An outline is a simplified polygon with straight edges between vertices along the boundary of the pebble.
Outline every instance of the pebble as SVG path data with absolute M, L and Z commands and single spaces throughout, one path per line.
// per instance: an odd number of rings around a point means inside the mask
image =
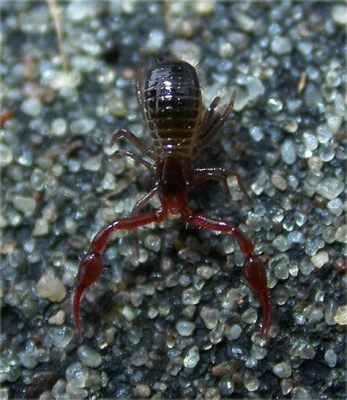
M 322 124 L 318 126 L 317 131 L 317 138 L 319 142 L 323 144 L 326 143 L 331 140 L 332 136 L 333 135 L 331 130 L 330 130 L 326 124 Z
M 257 313 L 255 309 L 253 308 L 248 308 L 241 316 L 241 320 L 246 323 L 251 325 L 256 323 L 257 319 Z
M 40 115 L 42 107 L 40 100 L 39 100 L 36 98 L 29 98 L 25 100 L 24 100 L 21 105 L 21 110 L 26 114 L 32 117 L 36 117 Z
M 66 388 L 66 394 L 68 397 L 69 398 L 73 398 L 82 399 L 87 398 L 88 394 L 88 392 L 86 389 L 79 387 L 77 387 L 74 381 L 71 381 L 67 383 Z
M 246 90 L 238 88 L 236 91 L 236 95 L 234 105 L 234 110 L 239 111 L 243 110 L 247 105 L 249 101 L 249 94 Z
M 107 172 L 101 182 L 101 184 L 100 184 L 103 189 L 103 190 L 107 190 L 111 191 L 115 190 L 116 186 L 116 179 L 114 175 L 112 173 L 108 172 Z
M 68 162 L 68 170 L 73 173 L 75 173 L 79 171 L 81 167 L 81 160 L 77 159 L 70 159 Z
M 333 19 L 337 24 L 345 26 L 347 23 L 347 6 L 344 4 L 337 4 L 333 7 L 332 12 L 332 17 Z
M 263 128 L 258 126 L 255 126 L 250 128 L 250 135 L 255 142 L 257 142 L 261 141 L 264 137 L 264 133 Z
M 313 44 L 307 41 L 300 41 L 297 45 L 298 50 L 305 56 L 310 55 L 312 51 L 314 46 L 313 45 Z
M 5 400 L 6 400 L 10 399 L 9 392 L 9 388 L 7 387 L 2 387 L 4 388 L 0 388 L 0 399 Z
M 334 113 L 335 113 L 343 118 L 344 118 L 345 112 L 345 99 L 342 93 L 337 93 L 334 102 Z
M 33 152 L 31 148 L 26 148 L 28 149 L 24 149 L 22 153 L 18 158 L 18 163 L 23 166 L 28 167 L 29 167 L 32 165 L 33 161 Z
M 50 87 L 56 90 L 61 90 L 62 95 L 64 93 L 66 97 L 71 97 L 75 95 L 75 93 L 72 89 L 76 88 L 80 84 L 81 80 L 80 73 L 76 70 L 69 73 L 66 73 L 62 71 L 56 71 L 52 72 L 51 69 L 46 76 L 43 71 L 43 78 L 47 83 Z
M 130 329 L 129 331 L 128 338 L 129 342 L 135 345 L 136 345 L 141 341 L 142 335 L 143 334 L 142 329 L 133 327 L 135 328 Z
M 16 209 L 25 213 L 25 215 L 31 215 L 35 211 L 37 203 L 36 202 L 32 197 L 28 197 L 20 195 L 15 195 L 13 198 L 13 205 Z
M 179 334 L 180 335 L 186 337 L 190 336 L 193 332 L 195 328 L 195 325 L 189 321 L 179 320 L 176 324 L 176 329 Z
M 300 271 L 304 276 L 308 276 L 314 269 L 314 266 L 310 260 L 305 259 L 301 262 L 299 263 L 299 267 Z
M 165 38 L 165 34 L 162 30 L 154 29 L 149 32 L 147 43 L 146 41 L 145 46 L 145 47 L 148 51 L 153 52 L 158 52 L 163 46 Z
M 318 105 L 322 103 L 322 96 L 318 88 L 314 84 L 310 83 L 306 86 L 304 97 L 307 106 L 310 107 L 315 108 L 313 107 L 318 107 Z
M 215 1 L 211 0 L 197 0 L 192 3 L 192 5 L 197 13 L 197 14 L 201 15 L 201 16 L 210 14 L 213 12 L 216 5 L 215 6 Z
M 146 398 L 150 397 L 151 393 L 151 390 L 149 386 L 145 384 L 137 384 L 133 390 L 133 394 L 134 398 L 138 398 L 143 399 L 141 398 Z
M 49 202 L 42 210 L 42 214 L 45 219 L 50 222 L 54 222 L 57 220 L 58 216 L 57 209 L 55 203 L 51 202 Z
M 186 61 L 194 65 L 198 64 L 200 60 L 201 56 L 200 51 L 200 47 L 190 41 L 182 39 L 176 39 L 171 43 L 170 48 L 173 56 L 181 60 Z
M 121 310 L 121 312 L 125 319 L 129 322 L 133 321 L 134 320 L 136 316 L 133 308 L 129 306 L 124 306 Z
M 96 172 L 100 170 L 102 161 L 102 156 L 101 156 L 97 155 L 99 156 L 87 157 L 89 158 L 82 163 L 82 167 L 86 170 L 94 172 Z
M 241 326 L 238 324 L 236 324 L 232 326 L 228 329 L 226 333 L 226 337 L 230 340 L 236 340 L 241 336 L 242 330 Z
M 318 184 L 316 188 L 316 193 L 320 194 L 320 195 L 329 200 L 333 200 L 334 199 L 338 196 L 340 195 L 344 188 L 344 186 L 343 181 L 337 178 L 332 177 L 330 178 L 325 178 L 321 181 Z
M 201 276 L 203 279 L 208 280 L 216 273 L 216 271 L 215 269 L 208 266 L 202 266 L 197 268 L 197 274 Z
M 41 169 L 37 168 L 35 168 L 31 175 L 30 180 L 31 185 L 35 190 L 39 191 L 43 190 L 44 187 L 46 182 L 46 174 Z
M 204 400 L 219 400 L 221 399 L 221 395 L 219 389 L 215 388 L 208 388 L 205 393 Z
M 340 216 L 343 212 L 343 204 L 341 199 L 339 198 L 337 198 L 328 202 L 327 206 L 331 213 L 332 213 L 335 215 Z
M 319 269 L 323 267 L 329 260 L 329 256 L 328 252 L 324 251 L 320 251 L 315 254 L 315 255 L 311 257 L 311 260 L 314 266 Z
M 0 167 L 4 167 L 8 165 L 12 162 L 13 158 L 13 155 L 9 147 L 6 145 L 2 143 L 0 143 Z
M 269 112 L 274 114 L 280 112 L 283 108 L 283 104 L 279 99 L 275 98 L 269 98 L 266 104 L 266 106 L 269 111 Z
M 335 313 L 337 308 L 336 303 L 332 300 L 331 299 L 327 301 L 325 305 L 325 309 L 324 318 L 327 325 L 335 325 L 336 323 L 334 319 Z
M 151 306 L 148 310 L 147 314 L 149 318 L 150 319 L 154 319 L 158 316 L 159 312 L 160 311 L 156 308 L 152 307 Z
M 219 310 L 217 309 L 211 308 L 207 306 L 203 306 L 201 310 L 200 315 L 208 329 L 213 329 L 217 326 L 219 318 Z
M 34 356 L 34 355 L 31 354 L 26 352 L 20 352 L 19 355 L 19 360 L 22 366 L 28 369 L 32 369 L 36 367 L 38 363 L 37 362 Z
M 322 160 L 318 157 L 314 156 L 308 159 L 308 165 L 311 170 L 315 170 L 318 171 L 322 168 L 323 164 Z
M 222 305 L 223 309 L 229 312 L 234 309 L 241 294 L 239 289 L 232 288 L 227 291 L 226 295 L 222 297 Z
M 325 354 L 324 357 L 325 360 L 327 364 L 330 368 L 334 368 L 336 366 L 337 360 L 337 356 L 333 349 L 328 349 Z
M 92 2 L 88 2 L 77 0 L 67 5 L 65 12 L 66 17 L 70 20 L 75 22 L 84 21 L 89 19 L 96 18 L 101 10 L 101 4 Z
M 277 254 L 270 260 L 269 264 L 269 268 L 274 271 L 275 275 L 277 279 L 287 279 L 289 276 L 289 257 L 285 254 Z
M 249 43 L 249 37 L 246 33 L 239 31 L 231 31 L 227 36 L 231 44 L 238 50 L 242 50 L 246 49 Z
M 83 365 L 93 368 L 95 368 L 102 364 L 102 359 L 99 353 L 93 349 L 86 345 L 83 345 L 78 348 L 77 353 L 79 358 Z
M 261 96 L 265 93 L 265 88 L 262 82 L 259 78 L 252 76 L 248 76 L 246 80 L 246 85 L 248 92 L 250 100 L 252 100 L 256 99 Z
M 194 305 L 199 303 L 201 297 L 201 293 L 196 289 L 194 287 L 190 287 L 186 289 L 185 289 L 182 294 L 182 303 L 186 305 Z
M 291 391 L 293 387 L 293 383 L 291 379 L 282 379 L 280 384 L 281 388 L 281 391 L 284 396 L 289 394 Z
M 62 325 L 65 321 L 65 317 L 66 315 L 64 311 L 63 310 L 59 310 L 56 314 L 52 315 L 48 320 L 49 323 L 53 325 Z
M 321 309 L 314 305 L 311 304 L 304 308 L 304 309 L 302 313 L 309 323 L 314 323 L 318 322 L 322 320 L 324 316 L 323 312 Z
M 48 269 L 36 284 L 36 288 L 38 292 L 39 296 L 47 299 L 52 302 L 61 302 L 66 296 L 66 290 L 64 285 L 60 279 L 55 276 L 52 269 Z
M 334 321 L 339 325 L 347 325 L 347 305 L 345 305 L 337 308 L 337 309 L 334 316 Z
M 311 132 L 309 131 L 305 131 L 303 134 L 303 141 L 306 146 L 309 150 L 315 150 L 318 146 L 318 140 L 316 136 Z
M 0 215 L 0 229 L 5 228 L 7 226 L 7 222 L 3 215 Z
M 107 102 L 107 106 L 109 113 L 121 119 L 126 117 L 128 113 L 128 109 L 126 104 L 124 98 L 118 96 L 116 97 L 111 97 Z
M 298 387 L 294 387 L 291 393 L 291 400 L 310 400 L 311 398 L 307 390 L 303 387 L 297 386 Z
M 275 54 L 281 55 L 286 54 L 291 52 L 292 48 L 292 43 L 287 37 L 283 36 L 276 36 L 272 41 L 270 47 L 272 52 Z
M 80 118 L 82 119 L 74 120 L 71 123 L 71 132 L 75 134 L 85 135 L 93 130 L 96 124 L 96 123 L 95 119 L 89 118 Z
M 274 273 L 277 279 L 281 280 L 285 280 L 288 279 L 289 276 L 289 272 L 288 265 L 284 265 L 286 264 L 278 263 L 280 264 L 277 264 L 274 270 Z
M 57 118 L 52 121 L 51 128 L 53 135 L 60 137 L 65 135 L 67 130 L 67 122 L 65 119 L 61 118 Z
M 147 235 L 146 236 L 144 242 L 145 247 L 149 250 L 153 251 L 157 253 L 161 250 L 161 239 L 159 235 L 149 234 Z
M 292 134 L 296 132 L 298 128 L 298 126 L 297 122 L 293 119 L 289 119 L 284 123 L 283 128 L 284 128 L 286 132 L 292 133 Z
M 79 362 L 75 362 L 75 363 L 70 364 L 67 368 L 65 372 L 65 376 L 68 383 L 76 388 L 81 388 L 86 387 L 86 382 L 88 375 L 88 368 L 84 366 Z
M 54 345 L 60 348 L 65 348 L 72 340 L 74 335 L 72 329 L 66 326 L 61 326 L 63 327 L 51 327 L 48 334 L 49 338 L 53 345 Z
M 144 347 L 140 347 L 133 353 L 130 360 L 132 365 L 136 366 L 137 367 L 145 365 L 148 361 L 148 353 L 146 348 Z
M 278 189 L 282 191 L 284 191 L 287 187 L 287 183 L 285 178 L 279 173 L 276 173 L 276 172 L 272 174 L 271 179 L 272 184 Z
M 219 53 L 220 57 L 224 58 L 228 58 L 232 57 L 235 51 L 235 50 L 232 44 L 228 42 L 224 42 L 220 44 L 219 49 Z
M 327 126 L 334 134 L 338 133 L 339 130 L 342 124 L 343 119 L 342 118 L 341 116 L 329 114 L 329 115 L 326 116 Z
M 278 235 L 273 241 L 273 245 L 278 251 L 285 252 L 291 247 L 291 243 L 290 242 L 285 236 L 281 235 Z
M 329 70 L 326 75 L 325 79 L 327 87 L 332 88 L 338 87 L 341 83 L 341 72 L 336 70 Z
M 294 164 L 296 160 L 296 152 L 295 143 L 290 139 L 286 139 L 281 146 L 280 151 L 281 151 L 281 155 L 284 162 L 289 165 Z
M 244 383 L 245 387 L 249 392 L 253 392 L 257 390 L 259 388 L 260 382 L 258 378 L 252 376 L 250 378 L 246 376 L 244 379 Z
M 299 357 L 303 359 L 313 359 L 315 356 L 316 352 L 313 346 L 308 340 L 307 338 L 298 338 L 293 344 L 289 351 L 291 356 L 295 357 Z
M 324 248 L 325 244 L 324 240 L 319 237 L 314 237 L 312 238 L 308 238 L 306 241 L 305 247 L 305 251 L 307 255 L 312 256 L 316 254 L 318 250 Z
M 335 240 L 342 243 L 347 243 L 347 224 L 345 225 L 343 225 L 337 229 L 335 236 Z
M 49 231 L 49 227 L 48 222 L 46 219 L 40 218 L 35 221 L 35 224 L 32 235 L 35 236 L 42 236 L 46 235 Z
M 251 17 L 244 13 L 237 13 L 235 17 L 236 17 L 237 22 L 240 27 L 242 31 L 250 32 L 253 31 L 256 26 L 256 20 L 251 18 Z
M 319 151 L 319 155 L 320 159 L 324 162 L 328 162 L 334 159 L 335 155 L 335 145 L 332 143 L 328 143 L 326 144 L 321 146 Z
M 211 330 L 209 333 L 209 337 L 210 341 L 212 344 L 216 344 L 220 342 L 223 339 L 225 327 L 224 324 L 218 324 L 215 329 Z
M 200 359 L 199 349 L 198 346 L 192 346 L 188 351 L 185 357 L 184 358 L 183 363 L 186 368 L 193 368 L 196 366 Z
M 96 39 L 94 35 L 90 33 L 83 33 L 80 39 L 81 47 L 81 48 L 85 54 L 86 53 L 89 55 L 93 56 L 97 56 L 101 54 L 102 52 L 102 47 L 98 42 L 97 44 Z
M 260 341 L 257 337 L 256 341 L 257 340 L 259 344 L 258 345 L 254 343 L 253 343 L 251 352 L 252 356 L 255 360 L 261 360 L 265 358 L 268 353 L 268 350 L 264 347 L 260 347 L 265 345 L 266 344 L 261 342 L 264 341 L 262 337 L 260 337 Z M 252 334 L 252 341 L 254 341 L 253 336 Z M 256 333 L 254 336 L 257 335 Z

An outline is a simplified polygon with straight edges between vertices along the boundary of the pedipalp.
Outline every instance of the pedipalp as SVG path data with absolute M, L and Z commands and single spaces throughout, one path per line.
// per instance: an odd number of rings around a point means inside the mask
M 96 234 L 92 241 L 88 252 L 81 262 L 75 285 L 75 292 L 73 306 L 75 324 L 78 331 L 81 332 L 80 313 L 80 304 L 84 291 L 100 277 L 102 270 L 102 264 L 101 257 L 104 252 L 110 236 L 112 232 L 123 230 L 132 230 L 149 224 L 153 222 L 159 222 L 165 219 L 165 215 L 159 212 L 155 212 L 127 218 L 115 220 L 107 225 Z
M 199 213 L 193 214 L 186 221 L 190 223 L 205 229 L 224 233 L 233 236 L 238 242 L 241 250 L 245 259 L 243 267 L 243 274 L 247 282 L 259 297 L 261 302 L 263 313 L 263 319 L 261 332 L 264 336 L 269 328 L 270 316 L 270 312 L 269 293 L 267 287 L 267 281 L 264 262 L 262 262 L 260 258 L 253 254 L 253 245 L 249 238 L 238 228 L 230 222 L 219 219 L 211 218 Z

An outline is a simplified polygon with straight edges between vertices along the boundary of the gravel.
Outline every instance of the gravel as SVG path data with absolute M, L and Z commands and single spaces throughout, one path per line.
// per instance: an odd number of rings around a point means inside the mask
M 345 398 L 345 331 L 347 320 L 345 260 L 347 235 L 344 177 L 346 156 L 345 123 L 345 43 L 346 5 L 342 2 L 220 2 L 214 1 L 178 2 L 113 2 L 79 1 L 57 2 L 62 18 L 63 47 L 68 65 L 65 71 L 48 2 L 6 0 L 2 5 L 2 62 L 0 67 L 2 96 L 0 160 L 2 171 L 1 194 L 1 272 L 2 318 L 0 374 L 0 398 L 75 399 L 103 398 L 204 399 L 244 398 L 339 399 Z M 232 198 L 212 182 L 198 188 L 190 195 L 192 209 L 232 220 L 253 240 L 255 250 L 266 262 L 271 299 L 272 319 L 267 339 L 259 334 L 261 311 L 258 298 L 251 292 L 242 277 L 243 256 L 233 238 L 185 226 L 176 220 L 139 230 L 139 240 L 126 232 L 116 234 L 102 258 L 105 266 L 101 279 L 86 292 L 82 308 L 84 335 L 78 335 L 72 321 L 71 297 L 79 262 L 94 234 L 106 223 L 129 214 L 137 200 L 152 187 L 151 176 L 132 160 L 109 157 L 117 149 L 132 151 L 133 147 L 123 141 L 111 146 L 112 133 L 119 128 L 131 129 L 145 143 L 151 142 L 134 93 L 137 64 L 151 65 L 154 56 L 184 59 L 197 66 L 207 105 L 218 92 L 227 103 L 231 89 L 236 88 L 235 108 L 223 130 L 203 153 L 199 166 L 230 168 L 240 174 L 251 198 L 249 205 L 228 181 Z M 154 197 L 149 205 L 158 207 L 158 200 Z

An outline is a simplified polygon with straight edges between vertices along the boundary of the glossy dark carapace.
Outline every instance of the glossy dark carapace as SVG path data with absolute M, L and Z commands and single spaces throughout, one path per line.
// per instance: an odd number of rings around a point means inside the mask
M 269 296 L 266 277 L 265 267 L 260 258 L 253 254 L 253 245 L 249 238 L 231 222 L 206 216 L 192 211 L 188 203 L 188 197 L 193 188 L 209 180 L 218 180 L 227 188 L 226 180 L 228 175 L 234 175 L 237 179 L 241 190 L 248 195 L 237 173 L 223 168 L 195 168 L 195 162 L 208 143 L 222 127 L 233 107 L 233 97 L 221 114 L 216 111 L 221 99 L 217 96 L 207 109 L 203 108 L 200 86 L 195 68 L 185 61 L 167 61 L 156 64 L 149 72 L 144 86 L 141 68 L 137 72 L 137 97 L 145 120 L 153 142 L 153 149 L 149 149 L 130 131 L 123 129 L 118 130 L 113 136 L 113 141 L 123 138 L 129 141 L 145 156 L 153 160 L 153 163 L 147 161 L 140 155 L 126 151 L 118 151 L 114 154 L 130 157 L 141 163 L 156 175 L 156 182 L 153 188 L 142 198 L 138 201 L 129 217 L 111 222 L 98 232 L 91 242 L 88 253 L 81 262 L 75 286 L 74 301 L 74 316 L 77 329 L 81 331 L 80 314 L 80 305 L 83 292 L 98 279 L 102 271 L 101 257 L 112 233 L 119 230 L 132 230 L 154 222 L 158 223 L 174 215 L 178 215 L 188 223 L 208 230 L 217 231 L 234 236 L 238 242 L 245 259 L 243 269 L 245 279 L 250 286 L 259 296 L 263 311 L 262 334 L 268 330 L 270 318 Z M 159 196 L 160 206 L 152 212 L 140 213 L 154 195 Z

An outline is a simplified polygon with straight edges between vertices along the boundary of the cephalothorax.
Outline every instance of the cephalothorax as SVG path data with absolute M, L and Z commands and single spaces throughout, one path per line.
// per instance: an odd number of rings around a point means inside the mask
M 211 139 L 220 129 L 233 108 L 233 97 L 221 115 L 215 111 L 221 99 L 216 97 L 207 110 L 203 109 L 200 86 L 195 68 L 185 61 L 167 61 L 156 64 L 149 72 L 143 89 L 142 69 L 138 71 L 137 88 L 137 97 L 145 120 L 153 141 L 153 149 L 149 150 L 131 131 L 119 129 L 113 136 L 113 141 L 123 138 L 129 141 L 143 154 L 152 159 L 155 163 L 150 163 L 138 155 L 127 151 L 117 151 L 116 154 L 130 157 L 141 163 L 156 175 L 156 183 L 152 189 L 136 203 L 130 217 L 113 221 L 98 232 L 91 242 L 88 253 L 81 262 L 75 286 L 74 303 L 74 316 L 77 329 L 81 331 L 80 316 L 80 305 L 83 292 L 100 277 L 102 269 L 101 258 L 112 232 L 120 230 L 132 230 L 154 222 L 158 223 L 173 215 L 180 215 L 186 222 L 208 230 L 217 231 L 234 236 L 238 242 L 245 259 L 243 267 L 244 276 L 247 282 L 258 295 L 262 304 L 263 314 L 262 332 L 265 333 L 269 327 L 270 311 L 265 267 L 260 258 L 253 254 L 253 245 L 246 235 L 231 222 L 206 216 L 192 211 L 188 204 L 188 195 L 193 188 L 209 180 L 218 180 L 227 187 L 226 180 L 228 175 L 234 175 L 237 179 L 241 190 L 248 195 L 237 173 L 223 168 L 195 168 L 195 161 Z M 149 201 L 157 193 L 161 205 L 151 213 L 140 213 L 141 209 L 147 205 Z

